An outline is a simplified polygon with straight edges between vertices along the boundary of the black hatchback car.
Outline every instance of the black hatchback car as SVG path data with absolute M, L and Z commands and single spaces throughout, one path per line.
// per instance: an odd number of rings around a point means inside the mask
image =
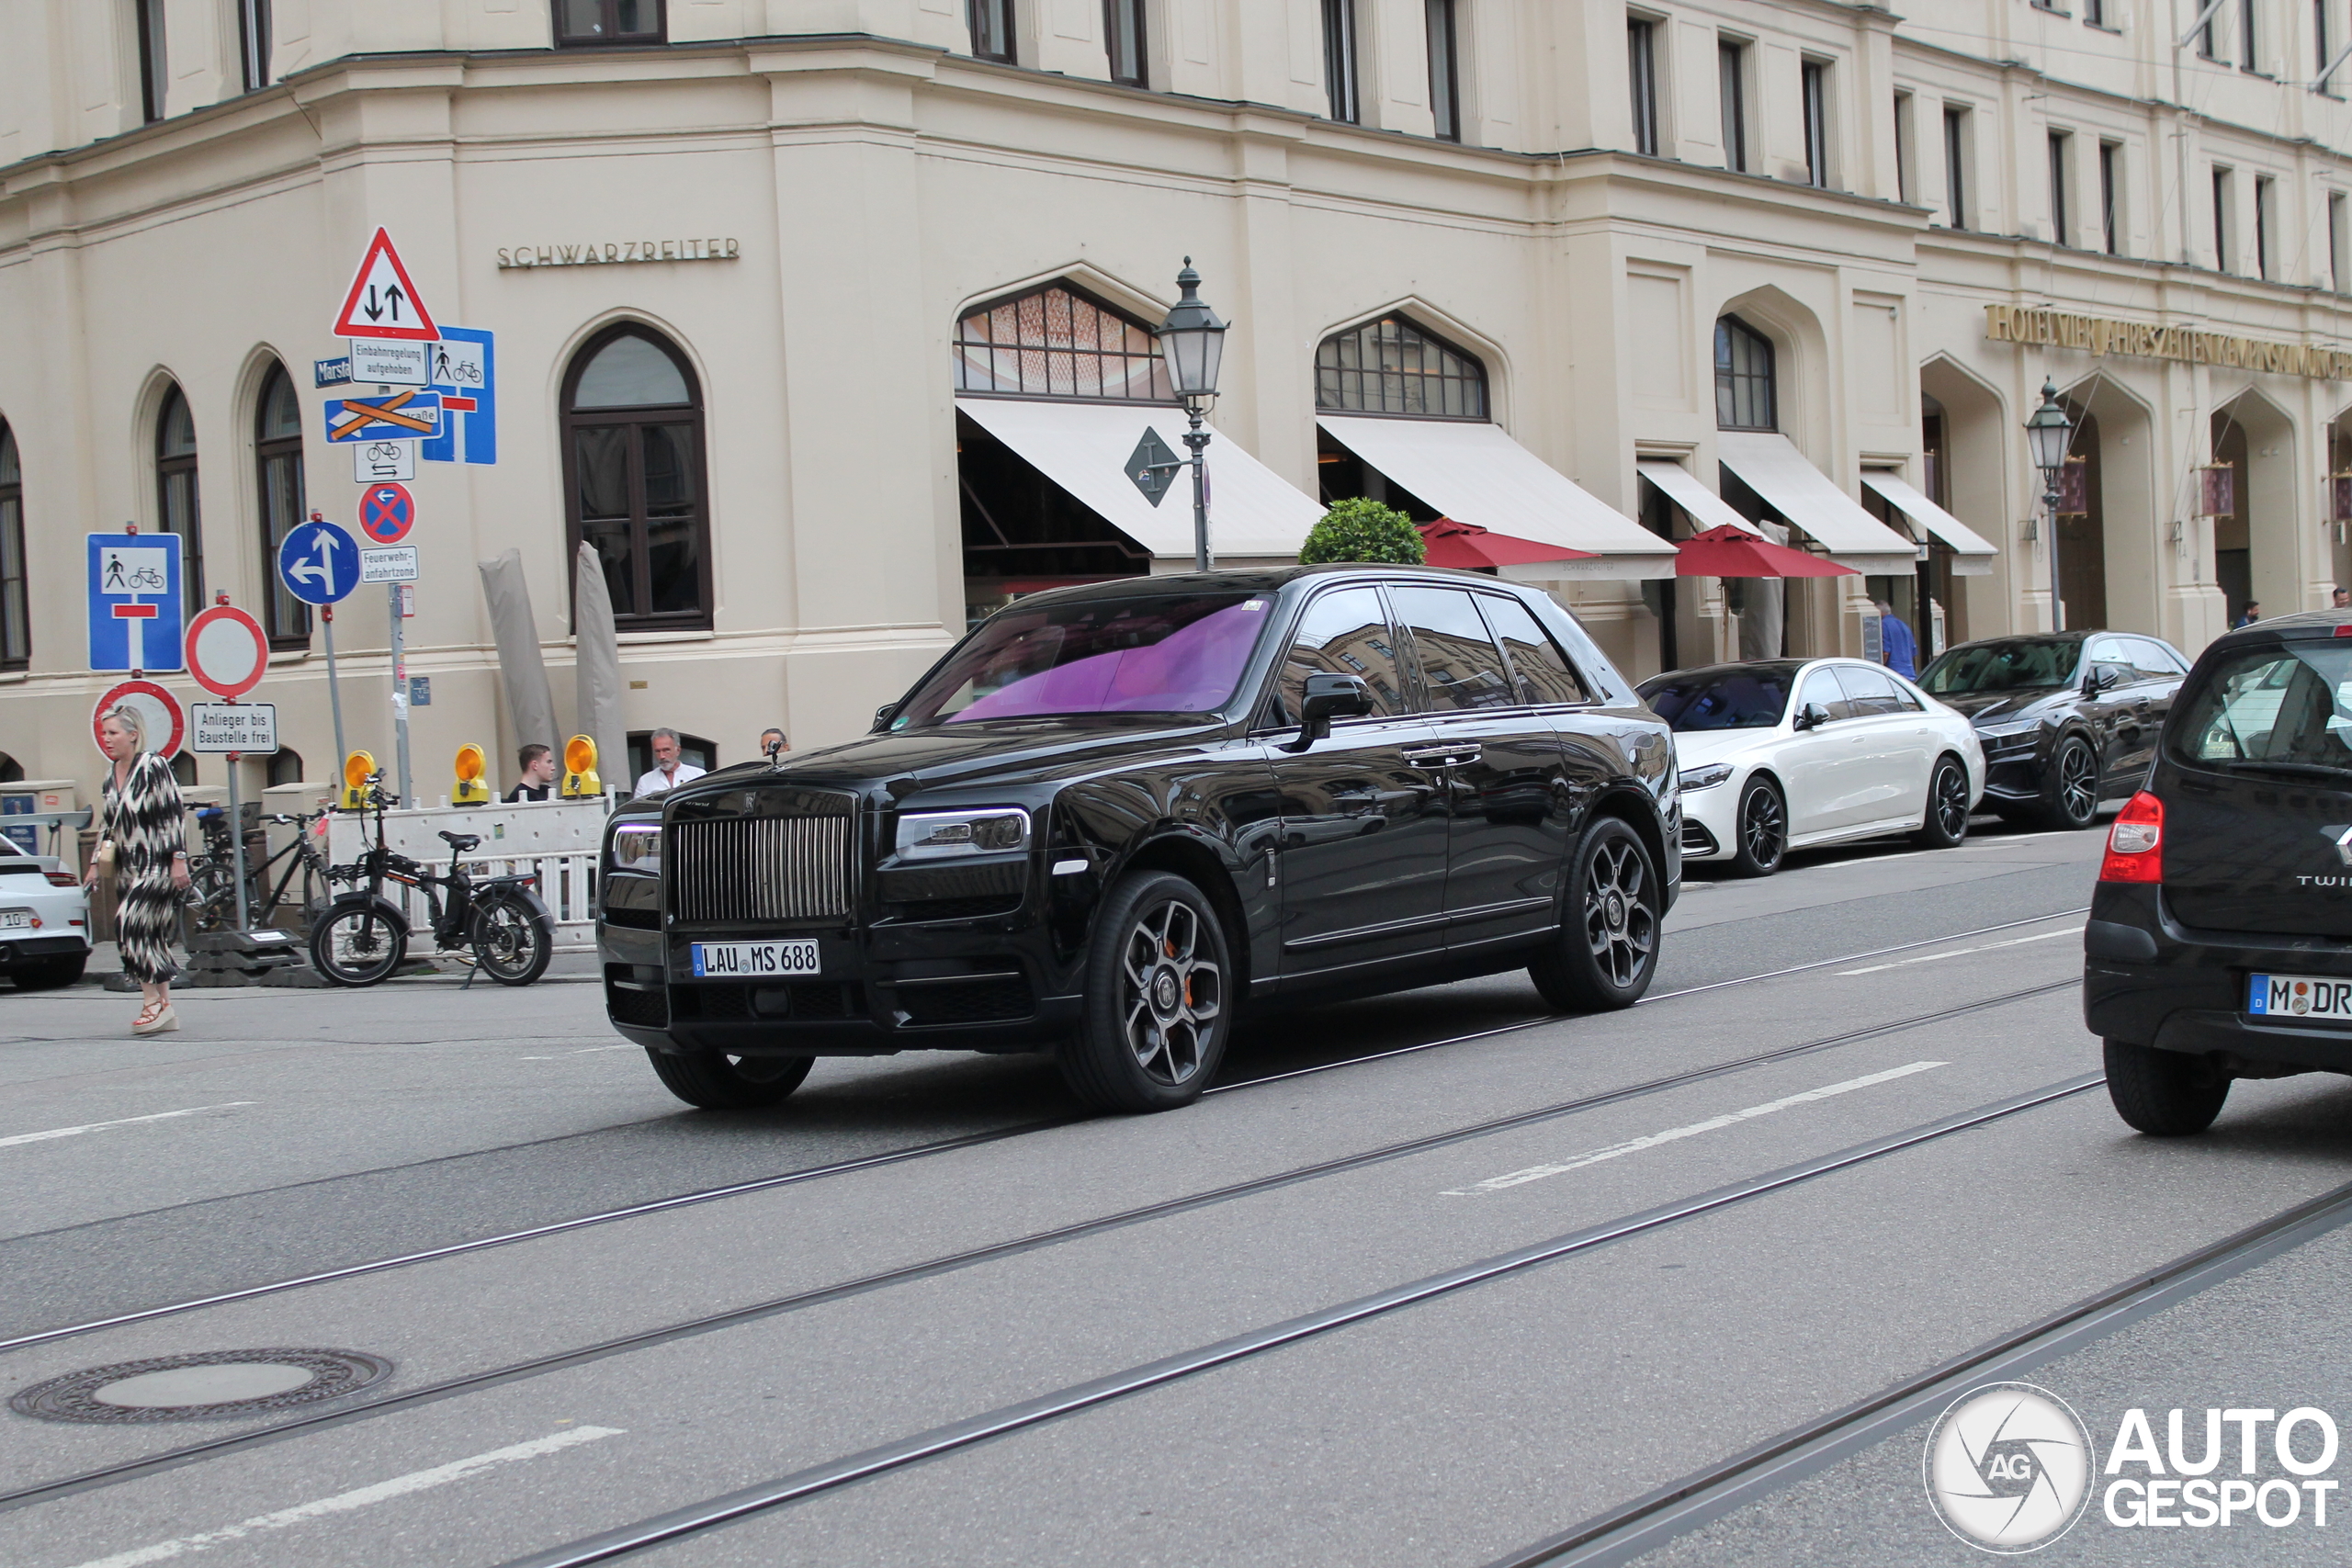
M 2102 801 L 2131 796 L 2146 778 L 2156 738 L 2189 666 L 2179 651 L 2160 638 L 2109 630 L 1991 638 L 1960 645 L 1937 657 L 1918 677 L 1921 687 L 1973 720 L 1984 752 L 1987 779 L 1982 805 L 2007 817 L 2067 830 L 2090 827 Z
M 1671 735 L 1568 615 L 1542 593 L 1470 574 L 1398 568 L 1328 567 L 1159 577 L 1055 591 L 1024 598 L 978 626 L 859 741 L 714 773 L 617 811 L 605 836 L 598 931 L 609 1016 L 677 1096 L 706 1108 L 773 1104 L 798 1086 L 815 1057 L 925 1048 L 1055 1053 L 1068 1082 L 1093 1106 L 1142 1111 L 1188 1103 L 1214 1075 L 1242 1004 L 1362 996 L 1523 966 L 1561 1010 L 1623 1008 L 1647 988 L 1680 870 Z
M 2219 1112 L 2233 1077 L 2277 1077 L 2316 1070 L 2352 1072 L 2352 615 L 2334 610 L 2282 616 L 2222 637 L 2199 657 L 2162 737 L 2151 779 L 2113 823 L 2086 933 L 2085 1012 L 2088 1027 L 2103 1038 L 2109 1092 L 2124 1121 L 2147 1134 L 2179 1134 L 2202 1131 Z

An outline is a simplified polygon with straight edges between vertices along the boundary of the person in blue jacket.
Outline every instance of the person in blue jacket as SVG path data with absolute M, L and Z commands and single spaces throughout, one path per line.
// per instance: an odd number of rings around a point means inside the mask
M 1882 643 L 1882 662 L 1907 679 L 1917 679 L 1917 646 L 1912 631 L 1886 602 L 1877 602 L 1875 607 L 1880 618 Z

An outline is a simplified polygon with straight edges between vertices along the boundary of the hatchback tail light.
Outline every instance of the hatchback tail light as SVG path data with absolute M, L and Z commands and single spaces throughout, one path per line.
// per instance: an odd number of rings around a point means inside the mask
M 2098 880 L 2104 883 L 2157 884 L 2162 881 L 2162 834 L 2164 809 L 2161 799 L 2144 791 L 2136 794 L 2120 812 L 2111 827 Z
M 79 878 L 71 872 L 60 869 L 51 869 L 44 872 L 46 879 L 51 885 L 62 887 L 73 887 L 79 885 Z

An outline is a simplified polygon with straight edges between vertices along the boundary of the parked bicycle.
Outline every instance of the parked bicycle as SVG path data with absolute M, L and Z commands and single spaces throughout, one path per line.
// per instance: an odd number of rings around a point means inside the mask
M 450 869 L 444 874 L 387 848 L 383 812 L 398 799 L 383 792 L 380 772 L 368 777 L 367 800 L 375 816 L 375 841 L 350 868 L 336 868 L 365 886 L 335 896 L 312 924 L 309 941 L 311 961 L 320 973 L 337 985 L 358 987 L 374 985 L 393 974 L 407 956 L 411 923 L 399 908 L 382 895 L 386 882 L 419 888 L 426 898 L 430 931 L 438 952 L 470 947 L 477 971 L 506 986 L 528 986 L 546 973 L 555 933 L 551 914 L 536 891 L 536 873 L 476 878 L 458 858 L 479 847 L 480 835 L 439 832 L 452 852 Z
M 315 840 L 313 826 L 329 813 L 272 814 L 264 820 L 295 829 L 292 841 L 266 857 L 249 852 L 247 872 L 248 912 L 254 922 L 266 922 L 289 902 L 289 892 L 305 925 L 317 916 L 334 885 L 358 880 L 357 866 L 332 867 Z M 221 807 L 203 807 L 197 812 L 207 847 L 191 858 L 188 904 L 198 912 L 198 930 L 232 930 L 236 915 L 233 849 Z M 282 865 L 273 887 L 270 874 Z

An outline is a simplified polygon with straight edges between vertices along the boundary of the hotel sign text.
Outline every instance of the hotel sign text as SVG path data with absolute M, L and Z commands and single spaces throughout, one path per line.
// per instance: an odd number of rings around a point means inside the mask
M 1989 340 L 2077 348 L 2099 356 L 2109 354 L 2237 367 L 2333 380 L 2352 378 L 2352 351 L 2320 345 L 2283 344 L 2175 326 L 2164 326 L 2027 307 L 1986 305 L 1986 336 Z
M 614 264 L 731 260 L 740 257 L 740 243 L 734 238 L 695 238 L 668 240 L 644 240 L 548 245 L 525 245 L 498 249 L 496 254 L 500 269 Z

